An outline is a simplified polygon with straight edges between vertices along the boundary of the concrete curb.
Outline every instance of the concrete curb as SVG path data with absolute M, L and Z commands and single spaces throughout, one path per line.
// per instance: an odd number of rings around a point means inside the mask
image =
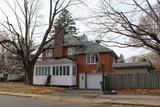
M 57 96 L 59 95 L 53 96 L 46 95 L 32 94 L 20 93 L 6 92 L 0 91 L 0 95 L 9 95 L 14 96 L 25 97 L 29 97 L 33 98 L 46 100 L 53 101 L 60 101 L 74 103 L 79 103 L 94 104 L 113 104 L 128 105 L 143 106 L 158 107 L 160 106 L 160 103 L 158 103 L 152 102 L 152 103 L 147 101 L 129 100 L 131 101 L 113 99 L 96 98 L 85 98 L 81 97 L 65 96 Z

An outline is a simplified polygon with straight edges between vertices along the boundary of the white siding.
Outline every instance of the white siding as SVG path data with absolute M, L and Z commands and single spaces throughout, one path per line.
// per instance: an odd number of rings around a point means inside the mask
M 50 85 L 54 85 L 65 86 L 71 86 L 76 85 L 76 75 L 73 75 L 72 70 L 73 66 L 77 66 L 74 64 L 59 64 L 61 65 L 55 64 L 57 65 L 47 65 L 48 68 L 49 66 L 50 68 L 51 81 Z M 52 72 L 53 67 L 52 69 L 53 66 L 59 67 L 62 66 L 69 66 L 70 68 L 69 75 L 53 75 L 53 70 Z M 33 82 L 34 85 L 44 85 L 47 78 L 47 74 L 46 76 L 39 75 L 36 75 L 36 67 L 39 67 L 37 64 L 34 69 L 34 73 Z M 42 66 L 46 66 L 46 65 L 40 65 Z
M 44 85 L 47 78 L 47 76 L 35 76 L 34 74 L 33 83 L 35 85 Z
M 73 83 L 72 76 L 52 76 L 51 79 L 51 85 L 57 85 L 68 86 L 77 85 Z

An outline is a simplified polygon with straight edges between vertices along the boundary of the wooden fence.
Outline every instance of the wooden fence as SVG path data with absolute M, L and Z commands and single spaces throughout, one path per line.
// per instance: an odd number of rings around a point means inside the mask
M 132 74 L 126 74 L 128 73 L 120 74 L 109 74 L 106 76 L 104 76 L 105 84 L 106 89 L 110 90 L 111 89 L 138 89 L 136 88 L 141 89 L 156 89 L 160 88 L 160 73 L 158 72 L 150 72 L 152 73 Z

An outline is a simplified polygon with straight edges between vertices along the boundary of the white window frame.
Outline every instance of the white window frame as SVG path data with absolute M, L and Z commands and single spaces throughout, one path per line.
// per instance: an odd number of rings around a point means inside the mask
M 71 70 L 73 69 L 71 67 L 73 66 L 67 65 L 55 65 L 57 66 L 52 66 L 52 74 L 50 75 L 57 76 L 70 76 L 72 72 Z
M 52 49 L 47 49 L 46 52 L 46 57 L 52 57 L 53 51 Z
M 86 57 L 86 64 L 97 64 L 98 62 L 97 55 L 95 54 L 87 54 Z
M 69 47 L 68 50 L 68 55 L 74 55 L 75 53 L 75 47 Z

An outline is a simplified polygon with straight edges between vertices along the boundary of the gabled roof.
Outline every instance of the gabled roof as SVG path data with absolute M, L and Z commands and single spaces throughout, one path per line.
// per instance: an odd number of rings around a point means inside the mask
M 67 58 L 61 58 L 59 59 L 48 59 L 41 61 L 39 61 L 35 64 L 38 65 L 47 65 L 60 64 L 73 64 L 77 62 L 71 60 Z
M 149 62 L 134 62 L 130 63 L 115 63 L 111 66 L 114 66 L 112 67 L 116 69 L 121 68 L 152 68 L 152 64 Z

